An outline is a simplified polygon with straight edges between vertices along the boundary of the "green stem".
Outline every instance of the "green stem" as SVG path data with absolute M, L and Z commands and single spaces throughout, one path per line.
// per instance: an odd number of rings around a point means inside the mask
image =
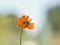
M 22 41 L 21 40 L 22 40 L 22 36 L 23 28 L 20 28 L 20 44 L 21 45 Z

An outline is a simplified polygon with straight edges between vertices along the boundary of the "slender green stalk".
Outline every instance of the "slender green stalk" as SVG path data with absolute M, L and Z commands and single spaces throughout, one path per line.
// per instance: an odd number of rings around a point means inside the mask
M 23 28 L 20 28 L 20 45 L 21 45 L 22 41 L 22 36 Z

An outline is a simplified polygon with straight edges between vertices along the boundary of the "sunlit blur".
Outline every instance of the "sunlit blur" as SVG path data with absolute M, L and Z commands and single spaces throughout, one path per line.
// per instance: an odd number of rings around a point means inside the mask
M 22 39 L 22 45 L 60 45 L 60 0 L 0 0 L 0 45 L 20 45 L 20 29 L 16 28 L 16 24 L 17 25 L 15 21 L 15 20 L 21 16 L 21 15 L 26 14 L 24 15 L 29 15 L 32 19 L 35 25 L 33 30 L 25 29 L 23 30 Z

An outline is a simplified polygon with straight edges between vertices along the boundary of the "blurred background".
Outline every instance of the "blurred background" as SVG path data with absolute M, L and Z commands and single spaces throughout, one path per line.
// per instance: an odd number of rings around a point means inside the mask
M 60 45 L 60 0 L 0 0 L 0 45 L 20 45 L 20 30 L 17 28 L 16 27 L 17 23 L 16 25 L 15 19 L 19 18 L 21 15 L 27 15 L 31 17 L 33 22 L 34 22 L 35 26 L 33 30 L 25 29 L 24 29 L 22 37 L 22 45 Z

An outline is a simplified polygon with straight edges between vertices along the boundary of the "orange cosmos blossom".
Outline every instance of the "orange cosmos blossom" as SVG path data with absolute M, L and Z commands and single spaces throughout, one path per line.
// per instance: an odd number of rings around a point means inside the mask
M 18 19 L 16 22 L 17 22 L 17 27 L 28 28 L 29 29 L 33 29 L 34 27 L 34 23 L 31 22 L 32 19 L 29 19 L 29 16 L 24 15 L 19 18 Z

